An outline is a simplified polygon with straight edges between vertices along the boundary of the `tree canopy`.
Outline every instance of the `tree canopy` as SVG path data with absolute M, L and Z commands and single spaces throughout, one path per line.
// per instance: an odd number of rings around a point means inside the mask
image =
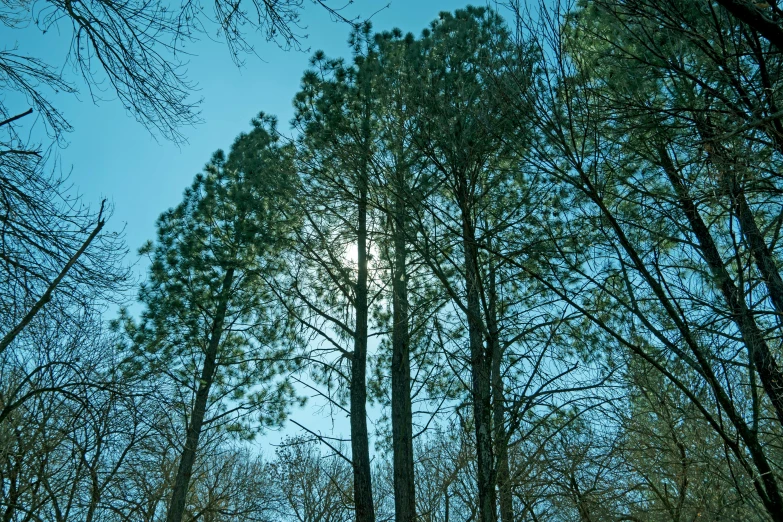
M 369 23 L 354 25 L 347 59 L 316 51 L 294 97 L 290 136 L 262 112 L 227 152 L 216 151 L 175 207 L 160 214 L 156 238 L 141 249 L 148 262 L 136 301 L 110 322 L 102 312 L 132 285 L 120 236 L 103 230 L 108 206 L 90 210 L 63 196 L 62 180 L 42 176 L 40 151 L 27 151 L 13 135 L 0 153 L 1 182 L 0 279 L 0 511 L 4 520 L 414 521 L 783 520 L 783 284 L 781 251 L 783 138 L 781 86 L 783 13 L 777 4 L 729 0 L 583 0 L 576 3 L 471 7 L 443 13 L 418 35 L 397 29 L 375 33 Z M 122 100 L 133 106 L 143 124 L 171 130 L 183 99 L 146 98 L 182 80 L 159 53 L 164 38 L 193 38 L 203 27 L 199 5 L 65 4 L 44 10 L 43 27 L 62 15 L 108 72 L 150 58 L 150 65 L 113 77 Z M 299 2 L 215 6 L 219 28 L 235 53 L 250 50 L 240 28 L 253 24 L 291 45 Z M 157 35 L 129 45 L 107 20 L 118 20 Z M 271 428 L 288 430 L 272 454 L 259 451 Z M 23 23 L 28 10 L 7 5 L 6 24 Z M 12 80 L 30 84 L 31 69 Z M 51 129 L 65 129 L 51 111 Z

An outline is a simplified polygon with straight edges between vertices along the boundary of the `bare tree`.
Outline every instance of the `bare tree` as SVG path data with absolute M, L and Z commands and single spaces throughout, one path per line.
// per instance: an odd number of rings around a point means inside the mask
M 351 468 L 349 463 L 338 454 L 324 454 L 320 451 L 318 441 L 302 437 L 286 438 L 276 450 L 276 457 L 269 465 L 269 477 L 275 483 L 280 495 L 275 504 L 275 510 L 279 515 L 298 522 L 347 522 L 354 519 L 353 509 Z
M 170 140 L 183 141 L 182 127 L 199 122 L 198 102 L 192 99 L 193 86 L 186 75 L 187 44 L 216 32 L 228 45 L 230 56 L 240 65 L 243 55 L 256 53 L 248 34 L 259 32 L 283 48 L 300 48 L 303 36 L 300 32 L 300 15 L 306 0 L 228 2 L 220 0 L 207 9 L 199 0 L 189 0 L 175 6 L 161 1 L 132 0 L 128 2 L 52 0 L 43 3 L 21 2 L 5 3 L 0 10 L 0 21 L 7 27 L 17 30 L 34 26 L 43 31 L 61 31 L 70 38 L 67 60 L 83 81 L 91 97 L 97 101 L 106 90 L 118 97 L 125 109 L 147 128 Z M 20 93 L 27 97 L 34 110 L 43 116 L 49 130 L 57 136 L 71 128 L 63 116 L 51 102 L 46 92 L 77 92 L 76 83 L 62 75 L 48 64 L 17 49 L 0 52 L 0 85 L 6 90 Z M 313 0 L 335 19 L 355 24 L 341 14 L 341 8 L 331 8 L 325 0 Z M 0 105 L 0 116 L 7 118 L 11 112 L 3 101 Z

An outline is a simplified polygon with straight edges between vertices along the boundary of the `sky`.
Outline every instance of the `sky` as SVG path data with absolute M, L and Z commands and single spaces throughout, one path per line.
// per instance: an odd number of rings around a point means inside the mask
M 293 111 L 292 101 L 312 53 L 320 48 L 329 56 L 351 58 L 348 42 L 349 26 L 333 21 L 324 9 L 306 0 L 302 20 L 308 38 L 302 45 L 310 51 L 283 51 L 273 43 L 266 43 L 260 34 L 254 41 L 260 58 L 248 57 L 241 69 L 234 64 L 225 45 L 208 39 L 187 47 L 193 55 L 188 66 L 188 78 L 198 86 L 197 97 L 203 98 L 200 116 L 204 123 L 182 130 L 187 142 L 179 145 L 154 137 L 124 109 L 119 101 L 108 92 L 100 93 L 103 100 L 95 103 L 67 66 L 63 70 L 81 91 L 78 95 L 59 93 L 51 99 L 73 127 L 58 152 L 63 171 L 70 172 L 70 180 L 86 202 L 96 208 L 104 197 L 113 204 L 114 213 L 107 225 L 110 231 L 124 230 L 132 264 L 138 259 L 136 252 L 143 243 L 155 237 L 155 221 L 162 212 L 180 202 L 183 192 L 217 149 L 228 150 L 237 135 L 250 129 L 250 120 L 261 111 L 279 117 L 279 130 L 288 134 Z M 469 4 L 468 0 L 356 0 L 342 12 L 349 18 L 372 16 L 373 30 L 380 31 L 397 28 L 418 36 L 441 11 L 453 11 Z M 19 53 L 35 56 L 59 68 L 65 63 L 70 35 L 51 31 L 44 34 L 32 25 L 22 29 L 0 28 L 5 51 L 16 47 Z M 294 411 L 292 418 L 318 431 L 337 433 L 349 431 L 345 419 L 328 420 L 328 410 L 319 410 L 318 402 L 311 402 L 305 409 Z M 266 452 L 285 435 L 299 431 L 288 422 L 285 431 L 267 434 L 260 445 Z M 13 115 L 28 109 L 27 101 L 6 92 L 0 92 Z M 39 121 L 32 132 L 45 144 L 45 136 Z M 141 276 L 146 264 L 140 261 L 135 267 Z M 371 418 L 380 415 L 377 407 L 370 410 Z M 334 6 L 348 0 L 336 0 L 328 4 Z M 484 5 L 485 0 L 474 0 L 473 5 Z
M 250 119 L 261 111 L 278 117 L 280 130 L 287 133 L 293 113 L 292 101 L 313 51 L 321 49 L 330 57 L 351 57 L 348 45 L 349 26 L 334 21 L 324 9 L 305 0 L 302 32 L 309 35 L 303 46 L 311 51 L 285 51 L 265 41 L 260 34 L 253 39 L 260 58 L 249 56 L 241 69 L 234 64 L 225 44 L 205 39 L 187 49 L 194 54 L 188 65 L 188 78 L 197 85 L 196 97 L 202 97 L 200 125 L 182 129 L 187 143 L 179 145 L 154 137 L 128 113 L 110 92 L 100 93 L 104 100 L 94 103 L 83 85 L 76 82 L 80 95 L 58 94 L 52 100 L 75 129 L 66 136 L 67 144 L 59 150 L 62 167 L 87 203 L 97 206 L 104 197 L 114 204 L 114 213 L 107 226 L 112 230 L 124 229 L 132 254 L 146 241 L 155 237 L 155 221 L 160 214 L 180 201 L 183 192 L 217 149 L 228 150 L 236 135 L 250 129 Z M 373 28 L 377 31 L 399 28 L 417 35 L 443 10 L 451 11 L 467 6 L 469 0 L 356 0 L 343 11 L 348 18 L 372 16 Z M 50 31 L 45 34 L 32 25 L 22 29 L 0 29 L 5 50 L 17 46 L 18 52 L 38 57 L 59 68 L 64 64 L 69 41 L 66 35 Z M 8 108 L 15 114 L 29 108 L 22 98 Z M 65 75 L 73 80 L 75 76 L 66 66 Z M 329 2 L 332 6 L 342 5 L 343 0 Z M 485 0 L 474 0 L 474 4 L 484 5 Z

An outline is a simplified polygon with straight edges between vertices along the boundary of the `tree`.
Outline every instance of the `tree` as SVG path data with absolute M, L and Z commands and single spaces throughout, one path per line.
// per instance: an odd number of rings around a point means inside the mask
M 426 522 L 461 520 L 475 519 L 477 514 L 475 475 L 475 445 L 469 426 L 462 426 L 458 420 L 454 419 L 452 421 L 429 431 L 426 437 L 417 444 L 417 485 L 419 516 Z
M 391 273 L 392 285 L 392 353 L 390 365 L 391 381 L 391 408 L 395 517 L 396 522 L 411 522 L 416 519 L 413 432 L 413 419 L 411 399 L 411 372 L 410 351 L 411 347 L 408 291 L 410 276 L 407 257 L 409 226 L 407 205 L 410 200 L 411 188 L 417 184 L 411 180 L 411 166 L 417 159 L 415 153 L 411 153 L 410 139 L 402 107 L 411 105 L 408 87 L 411 69 L 404 58 L 412 53 L 406 48 L 412 46 L 412 36 L 408 36 L 405 41 L 399 41 L 399 35 L 388 34 L 375 39 L 379 44 L 379 65 L 381 77 L 382 92 L 388 94 L 387 98 L 380 97 L 378 107 L 386 107 L 393 115 L 388 120 L 393 122 L 382 136 L 388 139 L 386 143 L 390 158 L 389 170 L 384 169 L 385 187 L 391 188 L 387 213 L 387 223 L 391 223 L 393 257 Z M 377 171 L 380 162 L 376 159 L 375 164 Z
M 532 116 L 539 134 L 530 159 L 554 183 L 552 204 L 562 213 L 546 227 L 554 248 L 546 270 L 526 270 L 595 326 L 607 344 L 621 346 L 661 374 L 690 400 L 725 445 L 729 465 L 742 469 L 771 518 L 780 519 L 780 493 L 773 454 L 762 440 L 777 440 L 779 428 L 764 412 L 775 411 L 776 371 L 768 356 L 769 314 L 748 312 L 762 309 L 755 293 L 749 253 L 734 234 L 734 218 L 714 196 L 724 193 L 703 174 L 711 169 L 699 120 L 713 116 L 708 100 L 715 100 L 730 114 L 739 117 L 748 78 L 728 78 L 734 71 L 724 63 L 739 56 L 725 47 L 740 42 L 732 26 L 722 26 L 725 13 L 706 18 L 701 10 L 713 7 L 675 2 L 665 5 L 596 2 L 567 14 L 564 19 L 546 17 L 538 34 L 542 35 L 539 89 L 519 91 L 525 113 Z M 763 73 L 753 77 L 763 83 Z M 774 140 L 761 138 L 774 147 Z
M 267 285 L 279 269 L 278 256 L 296 222 L 285 217 L 295 186 L 291 149 L 278 146 L 274 120 L 263 115 L 253 121 L 254 130 L 237 138 L 227 159 L 221 151 L 215 153 L 204 174 L 198 175 L 179 206 L 163 214 L 158 223 L 158 240 L 142 249 L 151 256 L 150 280 L 141 287 L 140 298 L 145 307 L 139 326 L 126 322 L 132 344 L 127 371 L 161 372 L 171 380 L 161 399 L 181 410 L 187 423 L 167 516 L 169 522 L 179 522 L 183 516 L 202 430 L 219 428 L 240 432 L 280 423 L 294 394 L 288 382 L 277 377 L 290 368 L 286 355 L 292 337 L 287 337 L 286 319 L 275 307 Z
M 285 439 L 275 452 L 275 460 L 269 464 L 269 476 L 278 487 L 280 494 L 276 509 L 279 514 L 297 522 L 346 522 L 353 520 L 352 499 L 351 471 L 350 463 L 337 454 L 322 454 L 316 441 L 297 437 Z
M 0 360 L 0 378 L 2 385 L 3 420 L 0 424 L 0 474 L 3 480 L 1 509 L 3 520 L 28 520 L 37 513 L 37 520 L 63 520 L 75 518 L 87 521 L 103 519 L 111 510 L 112 491 L 127 468 L 129 460 L 150 437 L 150 429 L 140 418 L 149 413 L 149 404 L 143 395 L 132 391 L 137 383 L 127 380 L 117 370 L 116 336 L 107 334 L 99 316 L 94 310 L 86 309 L 78 323 L 64 322 L 58 326 L 55 317 L 49 317 L 49 322 L 37 321 L 22 333 L 12 347 Z
M 493 382 L 498 386 L 501 354 L 498 350 L 494 304 L 487 301 L 492 289 L 479 250 L 483 226 L 489 219 L 488 201 L 504 189 L 509 171 L 501 164 L 508 159 L 510 150 L 505 144 L 505 136 L 512 130 L 493 103 L 497 99 L 489 95 L 490 79 L 511 56 L 508 35 L 499 16 L 490 9 L 470 8 L 452 14 L 444 12 L 424 35 L 422 49 L 425 76 L 417 109 L 417 132 L 414 139 L 417 146 L 438 174 L 439 193 L 420 212 L 438 228 L 445 230 L 443 237 L 430 239 L 421 247 L 422 255 L 467 319 L 470 351 L 471 400 L 473 405 L 477 448 L 479 521 L 495 520 L 497 475 L 493 445 Z M 496 398 L 499 406 L 494 425 L 502 426 L 502 398 Z M 455 268 L 461 279 L 456 285 L 445 274 Z M 459 246 L 446 243 L 444 239 L 453 235 Z M 458 248 L 459 256 L 451 253 L 452 248 Z M 444 265 L 437 261 L 442 256 Z
M 390 404 L 394 510 L 396 522 L 410 522 L 416 519 L 416 483 L 415 476 L 413 395 L 421 406 L 430 399 L 422 388 L 430 386 L 435 359 L 432 348 L 437 343 L 425 332 L 447 299 L 438 289 L 417 252 L 411 247 L 418 232 L 414 224 L 414 215 L 424 202 L 433 178 L 422 155 L 414 143 L 416 116 L 414 110 L 418 91 L 414 80 L 421 65 L 419 46 L 413 35 L 395 30 L 375 35 L 374 43 L 378 53 L 377 72 L 378 78 L 373 109 L 373 122 L 376 129 L 372 162 L 370 203 L 378 212 L 378 257 L 375 263 L 382 286 L 389 289 L 375 311 L 378 330 L 390 332 L 382 341 L 376 367 L 378 396 Z M 424 422 L 428 423 L 439 407 L 435 403 L 434 410 Z M 427 377 L 416 383 L 418 374 Z
M 0 191 L 3 228 L 0 232 L 0 315 L 4 328 L 0 342 L 0 354 L 6 351 L 22 331 L 36 320 L 36 315 L 61 313 L 60 320 L 68 320 L 67 308 L 74 305 L 77 309 L 90 302 L 111 300 L 126 289 L 130 278 L 129 270 L 121 264 L 126 248 L 117 232 L 107 234 L 103 229 L 110 210 L 104 201 L 97 212 L 84 205 L 80 198 L 70 195 L 71 188 L 65 179 L 45 172 L 47 154 L 22 143 L 9 128 L 9 137 L 0 144 Z
M 293 123 L 301 129 L 299 164 L 302 183 L 299 197 L 303 204 L 299 210 L 306 224 L 298 235 L 296 269 L 291 271 L 290 290 L 296 298 L 290 309 L 304 327 L 327 344 L 326 353 L 338 354 L 337 362 L 317 362 L 321 379 L 331 389 L 333 374 L 339 381 L 348 382 L 348 410 L 340 406 L 350 417 L 351 459 L 353 468 L 355 513 L 358 522 L 373 522 L 375 518 L 373 502 L 367 416 L 367 369 L 370 307 L 375 297 L 370 291 L 369 263 L 373 243 L 371 210 L 369 206 L 369 184 L 374 133 L 372 120 L 375 88 L 375 53 L 370 47 L 370 24 L 352 32 L 351 41 L 355 49 L 354 66 L 347 66 L 340 60 L 327 60 L 322 53 L 316 53 L 312 61 L 315 70 L 306 72 L 302 82 L 302 90 L 295 99 L 297 114 Z M 345 254 L 352 251 L 356 253 L 355 261 Z
M 6 3 L 0 10 L 0 20 L 7 27 L 19 30 L 34 25 L 43 32 L 58 30 L 71 40 L 66 59 L 85 83 L 91 97 L 96 101 L 106 82 L 123 105 L 142 125 L 168 139 L 179 141 L 184 139 L 181 128 L 199 121 L 197 105 L 191 98 L 192 86 L 186 75 L 186 45 L 214 31 L 227 43 L 232 59 L 240 65 L 242 54 L 255 54 L 253 43 L 247 39 L 247 34 L 257 31 L 284 48 L 299 47 L 302 37 L 297 31 L 303 0 L 288 0 L 273 2 L 253 0 L 243 3 L 215 2 L 211 13 L 198 0 L 189 0 L 173 7 L 163 2 L 132 1 L 118 4 L 101 0 L 78 2 L 67 0 L 50 0 L 42 5 L 28 2 Z M 71 128 L 64 117 L 50 101 L 46 91 L 75 93 L 78 87 L 49 64 L 14 48 L 0 53 L 0 83 L 4 90 L 20 93 L 28 99 L 33 109 L 43 115 L 49 130 L 57 136 Z M 352 23 L 323 0 L 313 0 L 335 18 Z M 11 114 L 4 101 L 0 106 L 0 117 L 7 119 Z
M 29 146 L 14 134 L 9 118 L 0 124 L 8 134 L 0 143 L 0 259 L 0 366 L 0 452 L 3 457 L 3 519 L 14 520 L 40 511 L 50 512 L 63 502 L 89 521 L 94 518 L 103 489 L 112 476 L 110 460 L 102 450 L 104 439 L 113 428 L 101 423 L 112 409 L 116 412 L 133 410 L 136 406 L 124 400 L 127 382 L 115 377 L 107 363 L 113 359 L 112 341 L 101 326 L 101 314 L 109 304 L 123 302 L 131 281 L 129 268 L 123 264 L 126 251 L 121 235 L 104 229 L 111 209 L 104 201 L 98 210 L 87 207 L 64 178 L 46 171 L 48 153 Z M 135 445 L 134 435 L 124 440 L 123 414 L 117 414 L 117 428 L 122 434 L 114 432 L 119 466 L 124 458 L 122 444 Z M 89 474 L 104 463 L 108 468 L 100 479 Z

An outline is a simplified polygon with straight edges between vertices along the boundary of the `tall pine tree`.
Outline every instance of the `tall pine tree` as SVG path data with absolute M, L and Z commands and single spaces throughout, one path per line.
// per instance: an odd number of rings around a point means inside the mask
M 168 509 L 167 522 L 181 522 L 186 511 L 188 487 L 196 462 L 199 440 L 205 430 L 220 427 L 245 434 L 282 421 L 294 394 L 290 385 L 280 376 L 287 369 L 286 354 L 294 335 L 287 335 L 286 318 L 274 304 L 266 283 L 280 270 L 279 255 L 294 224 L 287 209 L 296 186 L 290 148 L 278 145 L 274 119 L 262 115 L 253 121 L 253 131 L 239 136 L 227 157 L 219 150 L 186 192 L 182 203 L 159 217 L 157 241 L 141 249 L 152 258 L 148 282 L 143 285 L 139 296 L 145 308 L 139 326 L 128 323 L 133 342 L 131 362 L 136 369 L 168 376 L 171 386 L 163 392 L 186 420 L 177 472 Z

